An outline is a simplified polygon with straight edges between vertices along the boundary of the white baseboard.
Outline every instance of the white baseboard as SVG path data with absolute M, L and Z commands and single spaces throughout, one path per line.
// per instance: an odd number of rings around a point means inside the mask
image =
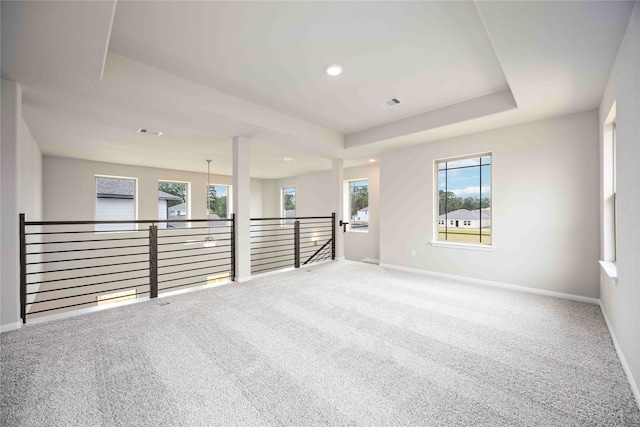
M 378 265 L 380 264 L 380 260 L 378 259 L 369 258 L 365 258 L 361 260 L 361 262 L 366 263 Z
M 22 324 L 19 320 L 18 322 L 9 323 L 9 324 L 0 325 L 0 333 L 18 329 L 21 328 Z
M 545 290 L 523 286 L 515 285 L 492 281 L 436 272 L 388 264 L 380 264 L 380 267 L 396 270 L 426 275 L 434 277 L 464 281 L 476 284 L 513 290 L 559 298 L 598 305 L 600 303 L 599 299 L 564 293 L 553 291 Z
M 640 391 L 632 375 L 632 373 L 624 355 L 619 345 L 615 334 L 611 324 L 609 320 L 602 302 L 601 301 L 599 305 L 613 343 L 615 350 L 623 368 L 635 399 L 638 407 L 640 410 Z
M 247 276 L 243 277 L 237 277 L 235 278 L 235 282 L 240 283 L 247 282 L 251 280 L 252 276 Z

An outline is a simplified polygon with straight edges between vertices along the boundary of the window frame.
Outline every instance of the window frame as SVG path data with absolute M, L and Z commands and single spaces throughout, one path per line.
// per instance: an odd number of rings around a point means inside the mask
M 366 229 L 352 228 L 353 224 L 352 222 L 351 209 L 351 183 L 355 182 L 366 181 L 367 185 L 367 203 L 369 210 L 368 214 L 370 219 L 370 200 L 369 195 L 370 183 L 370 179 L 367 177 L 360 178 L 348 179 L 344 181 L 344 216 L 347 220 L 348 224 L 345 230 L 349 232 L 360 233 L 368 233 L 370 220 L 367 220 L 367 225 Z
M 433 162 L 433 176 L 434 180 L 433 203 L 433 210 L 434 220 L 431 221 L 432 227 L 432 238 L 430 244 L 434 247 L 440 247 L 464 249 L 482 251 L 495 251 L 495 244 L 493 222 L 494 215 L 493 190 L 493 185 L 494 159 L 493 152 L 488 151 L 478 153 L 435 159 Z M 491 243 L 448 241 L 450 240 L 440 240 L 439 235 L 439 204 L 440 200 L 439 193 L 439 169 L 438 165 L 442 163 L 458 161 L 468 159 L 487 157 L 488 155 L 491 159 L 490 164 L 490 186 L 489 190 L 490 208 L 490 231 Z M 482 191 L 481 187 L 482 173 L 481 167 L 483 163 L 479 163 L 477 167 L 480 169 L 480 202 L 482 199 Z M 455 225 L 455 220 L 446 219 L 445 224 L 447 220 L 450 221 L 450 225 Z
M 233 212 L 233 198 L 232 200 L 233 194 L 232 185 L 230 184 L 206 183 L 205 186 L 206 201 L 205 210 L 205 218 L 208 212 L 209 196 L 209 187 L 227 187 L 227 218 L 224 219 L 231 219 Z
M 294 208 L 295 214 L 293 218 L 297 217 L 298 214 L 297 209 L 297 190 L 295 186 L 289 186 L 285 187 L 281 187 L 280 192 L 280 213 L 284 219 L 283 221 L 283 225 L 288 223 L 292 223 L 286 215 L 285 204 L 285 190 L 293 189 L 295 209 Z
M 601 181 L 602 189 L 601 197 L 602 209 L 601 214 L 602 242 L 601 251 L 603 259 L 599 261 L 602 269 L 615 286 L 618 282 L 617 261 L 619 234 L 617 217 L 618 209 L 617 184 L 617 134 L 616 101 L 614 101 L 604 122 L 603 127 L 602 161 L 601 165 L 602 169 Z

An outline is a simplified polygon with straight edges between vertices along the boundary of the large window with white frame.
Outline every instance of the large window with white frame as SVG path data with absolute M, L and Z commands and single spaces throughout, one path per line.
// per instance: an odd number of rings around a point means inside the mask
M 348 230 L 353 231 L 358 231 L 367 232 L 369 223 L 369 184 L 368 179 L 357 179 L 353 180 L 347 181 L 347 190 L 345 207 L 348 213 L 349 223 Z
M 137 218 L 137 178 L 102 176 L 95 176 L 95 187 L 96 191 L 95 208 L 95 219 L 98 221 L 135 221 Z M 123 223 L 121 224 L 96 224 L 95 231 L 114 231 L 118 230 L 125 231 L 136 229 L 136 225 L 132 223 Z
M 183 228 L 187 226 L 187 222 L 173 222 L 174 221 L 185 220 L 189 218 L 189 183 L 185 182 L 163 181 L 158 181 L 158 220 L 172 220 L 172 222 L 159 222 L 157 228 Z
M 460 244 L 492 245 L 491 182 L 492 154 L 484 154 L 439 160 L 435 162 L 437 176 L 436 201 L 437 211 L 435 227 L 437 231 L 434 241 L 439 242 L 450 242 Z

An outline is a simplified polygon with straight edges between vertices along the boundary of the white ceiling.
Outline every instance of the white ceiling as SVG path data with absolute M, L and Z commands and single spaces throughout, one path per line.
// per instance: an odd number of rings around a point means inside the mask
M 329 169 L 333 158 L 345 158 L 345 165 L 357 165 L 385 150 L 545 118 L 597 108 L 634 3 L 628 2 L 191 2 L 2 2 L 2 77 L 21 83 L 23 90 L 23 114 L 31 132 L 45 154 L 202 172 L 204 158 L 215 158 L 212 172 L 231 174 L 231 136 L 240 135 L 251 139 L 251 176 L 261 178 L 276 178 Z M 333 63 L 344 65 L 343 75 L 332 78 L 323 73 L 326 66 Z M 376 104 L 394 96 L 404 103 L 385 111 Z M 140 126 L 165 132 L 157 138 L 135 133 Z M 295 157 L 293 162 L 281 162 L 282 156 Z

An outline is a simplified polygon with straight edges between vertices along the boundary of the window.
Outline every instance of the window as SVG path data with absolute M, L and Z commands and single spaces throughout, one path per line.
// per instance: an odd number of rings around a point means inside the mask
M 612 170 L 611 175 L 612 183 L 613 213 L 612 215 L 613 223 L 612 240 L 613 238 L 612 251 L 612 255 L 613 261 L 617 261 L 617 238 L 618 230 L 617 226 L 618 222 L 617 220 L 618 206 L 617 196 L 616 159 L 616 136 L 617 132 L 616 122 L 612 122 L 612 150 L 611 148 L 612 155 Z
M 364 231 L 368 231 L 369 213 L 368 184 L 368 180 L 364 179 L 348 181 L 348 201 L 346 204 L 349 214 L 349 230 Z
M 292 218 L 296 217 L 296 192 L 294 187 L 287 188 L 282 188 L 282 217 L 287 218 Z
M 158 220 L 183 220 L 188 219 L 189 215 L 188 208 L 189 208 L 188 201 L 189 187 L 188 183 L 180 182 L 159 181 L 158 184 Z M 167 222 L 158 224 L 158 228 L 183 228 L 187 226 L 187 222 Z
M 125 220 L 130 221 L 135 221 L 137 214 L 137 182 L 135 178 L 128 178 L 95 176 L 96 196 L 95 217 L 97 221 Z M 96 224 L 96 231 L 135 230 L 136 224 Z
M 209 217 L 213 219 L 225 219 L 230 217 L 230 212 L 229 208 L 230 204 L 230 186 L 222 185 L 211 185 L 207 187 L 208 213 Z
M 604 209 L 603 216 L 604 246 L 603 250 L 605 262 L 615 263 L 617 256 L 616 252 L 617 240 L 617 193 L 616 170 L 616 138 L 617 134 L 616 121 L 616 104 L 614 103 L 605 122 L 603 140 L 603 195 Z
M 475 244 L 492 245 L 491 220 L 491 154 L 482 155 L 436 161 L 438 195 L 437 202 L 438 229 L 436 241 Z

